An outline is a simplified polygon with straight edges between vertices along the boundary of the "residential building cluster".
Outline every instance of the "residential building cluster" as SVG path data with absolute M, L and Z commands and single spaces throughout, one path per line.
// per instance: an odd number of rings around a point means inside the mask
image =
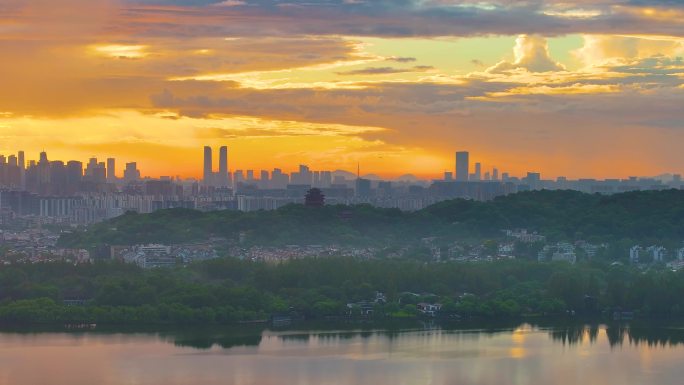
M 205 243 L 185 244 L 178 245 L 146 244 L 128 246 L 110 246 L 110 255 L 112 259 L 134 264 L 146 269 L 164 267 L 172 267 L 178 264 L 185 264 L 200 261 L 214 259 L 219 257 L 214 244 L 209 242 Z
M 0 262 L 4 264 L 15 263 L 31 263 L 54 262 L 60 261 L 75 263 L 86 263 L 90 262 L 90 253 L 84 249 L 73 249 L 58 247 L 57 242 L 59 237 L 59 233 L 47 229 L 31 228 L 17 231 L 9 230 L 0 230 Z
M 245 260 L 277 263 L 294 259 L 313 258 L 336 257 L 350 257 L 362 259 L 370 259 L 377 256 L 379 249 L 368 247 L 343 247 L 335 245 L 291 245 L 283 247 L 253 246 L 251 247 L 240 247 L 236 246 L 229 249 L 229 255 Z

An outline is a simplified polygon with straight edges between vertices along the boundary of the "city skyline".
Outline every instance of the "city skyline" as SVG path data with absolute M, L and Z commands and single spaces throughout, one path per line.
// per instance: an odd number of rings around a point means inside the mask
M 295 168 L 300 163 L 315 164 L 322 169 L 353 169 L 360 162 L 366 171 L 389 177 L 409 173 L 432 179 L 451 167 L 454 148 L 469 148 L 484 168 L 504 164 L 512 174 L 523 175 L 533 164 L 542 175 L 598 178 L 660 174 L 684 169 L 679 143 L 684 139 L 684 31 L 684 6 L 680 2 L 619 0 L 513 2 L 435 1 L 310 1 L 216 0 L 6 0 L 0 7 L 0 43 L 4 59 L 0 66 L 0 154 L 19 147 L 32 154 L 46 148 L 57 159 L 87 159 L 90 155 L 138 162 L 148 175 L 175 175 L 201 177 L 199 147 L 227 145 L 243 169 L 269 169 L 273 163 Z
M 246 180 L 270 179 L 272 172 L 296 175 L 304 170 L 309 171 L 340 173 L 383 180 L 400 180 L 404 177 L 414 177 L 418 180 L 429 181 L 441 180 L 466 182 L 487 181 L 505 181 L 511 178 L 522 178 L 534 174 L 544 175 L 533 167 L 519 174 L 513 173 L 494 165 L 484 165 L 480 162 L 471 162 L 470 151 L 455 151 L 452 160 L 452 168 L 433 172 L 427 177 L 411 173 L 397 174 L 389 176 L 372 172 L 359 173 L 361 169 L 358 162 L 356 166 L 357 170 L 343 169 L 327 170 L 316 165 L 302 164 L 284 166 L 275 163 L 264 169 L 255 169 L 239 166 L 239 161 L 229 161 L 229 147 L 224 145 L 218 147 L 218 155 L 214 154 L 213 146 L 202 146 L 202 164 L 196 167 L 200 177 L 176 175 L 152 175 L 142 172 L 137 161 L 117 162 L 117 158 L 108 157 L 103 162 L 95 155 L 89 156 L 86 162 L 74 159 L 48 159 L 48 153 L 43 149 L 35 160 L 26 156 L 26 151 L 19 150 L 14 153 L 0 154 L 0 165 L 13 166 L 24 164 L 24 171 L 33 166 L 39 166 L 43 161 L 47 164 L 54 162 L 62 163 L 65 168 L 77 164 L 81 166 L 81 175 L 87 177 L 95 171 L 104 183 L 144 179 L 183 179 L 201 181 L 205 186 L 230 187 L 236 173 Z M 681 175 L 678 171 L 654 175 L 629 175 L 600 178 L 581 177 L 571 178 L 563 175 L 553 176 L 543 175 L 545 180 L 580 180 L 585 179 L 608 180 L 627 180 L 635 178 L 647 178 L 677 177 Z M 230 168 L 229 164 L 238 163 L 235 168 Z M 123 165 L 116 168 L 116 163 Z

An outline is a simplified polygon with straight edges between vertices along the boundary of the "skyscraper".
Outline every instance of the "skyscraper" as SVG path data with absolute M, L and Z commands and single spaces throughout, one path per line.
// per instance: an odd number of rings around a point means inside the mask
M 212 149 L 208 146 L 204 146 L 204 158 L 203 181 L 206 186 L 213 185 L 213 172 L 212 153 Z
M 19 151 L 18 154 L 18 164 L 20 171 L 20 186 L 25 189 L 25 173 L 26 167 L 25 156 L 24 151 Z
M 221 146 L 219 154 L 219 174 L 218 178 L 220 187 L 228 187 L 228 150 L 227 146 Z
M 475 178 L 473 178 L 477 181 L 479 181 L 483 178 L 482 177 L 481 163 L 477 162 L 479 163 L 475 163 L 475 172 L 474 174 Z
M 83 176 L 83 166 L 82 162 L 72 160 L 66 163 L 66 177 L 67 189 L 70 194 L 74 194 L 80 190 Z
M 355 182 L 355 193 L 357 197 L 369 197 L 371 194 L 371 182 L 369 179 L 357 178 Z
M 115 160 L 115 158 L 108 158 L 107 160 L 106 173 L 107 181 L 111 183 L 116 181 Z
M 124 173 L 124 181 L 128 183 L 129 182 L 131 182 L 136 181 L 140 179 L 140 172 L 137 168 L 137 163 L 135 162 L 129 162 L 131 163 L 126 163 Z
M 456 171 L 456 181 L 468 181 L 469 177 L 469 152 L 465 151 L 456 152 L 456 163 L 455 167 Z
M 26 166 L 25 161 L 25 156 L 24 151 L 19 151 L 18 154 L 18 164 L 20 168 L 25 169 Z

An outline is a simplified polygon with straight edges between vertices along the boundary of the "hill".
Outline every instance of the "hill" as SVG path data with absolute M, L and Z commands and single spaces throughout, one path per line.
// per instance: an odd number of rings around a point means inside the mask
M 202 240 L 211 237 L 237 238 L 240 233 L 248 234 L 248 243 L 269 245 L 338 243 L 355 245 L 404 244 L 429 236 L 484 238 L 499 236 L 501 229 L 522 228 L 537 231 L 553 239 L 584 239 L 609 242 L 624 239 L 647 242 L 663 240 L 676 243 L 684 240 L 684 191 L 677 190 L 631 192 L 607 196 L 586 194 L 574 191 L 535 191 L 512 194 L 487 202 L 481 202 L 459 199 L 441 202 L 418 212 L 403 212 L 397 209 L 382 209 L 366 205 L 311 208 L 300 205 L 289 205 L 277 210 L 246 213 L 233 211 L 202 212 L 184 209 L 161 210 L 151 214 L 129 213 L 86 229 L 63 235 L 59 242 L 64 246 L 89 248 L 104 244 L 177 243 Z

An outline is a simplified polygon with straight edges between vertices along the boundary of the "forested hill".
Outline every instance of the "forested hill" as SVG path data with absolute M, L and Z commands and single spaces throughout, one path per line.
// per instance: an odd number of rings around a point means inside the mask
M 486 202 L 478 202 L 460 199 L 442 202 L 417 212 L 402 212 L 396 209 L 375 208 L 367 205 L 312 208 L 299 205 L 289 205 L 278 210 L 246 213 L 231 211 L 202 212 L 183 209 L 162 210 L 151 214 L 128 213 L 112 220 L 91 226 L 87 229 L 63 235 L 59 242 L 65 247 L 92 247 L 100 245 L 120 245 L 156 242 L 163 243 L 178 243 L 201 240 L 213 237 L 236 239 L 241 232 L 247 235 L 248 243 L 269 245 L 298 244 L 371 244 L 405 243 L 429 236 L 467 237 L 472 238 L 498 236 L 503 228 L 525 228 L 546 235 L 553 239 L 608 241 L 624 239 L 647 242 L 661 240 L 684 241 L 684 190 L 666 190 L 622 193 L 608 196 L 586 194 L 573 191 L 537 191 L 517 193 Z

